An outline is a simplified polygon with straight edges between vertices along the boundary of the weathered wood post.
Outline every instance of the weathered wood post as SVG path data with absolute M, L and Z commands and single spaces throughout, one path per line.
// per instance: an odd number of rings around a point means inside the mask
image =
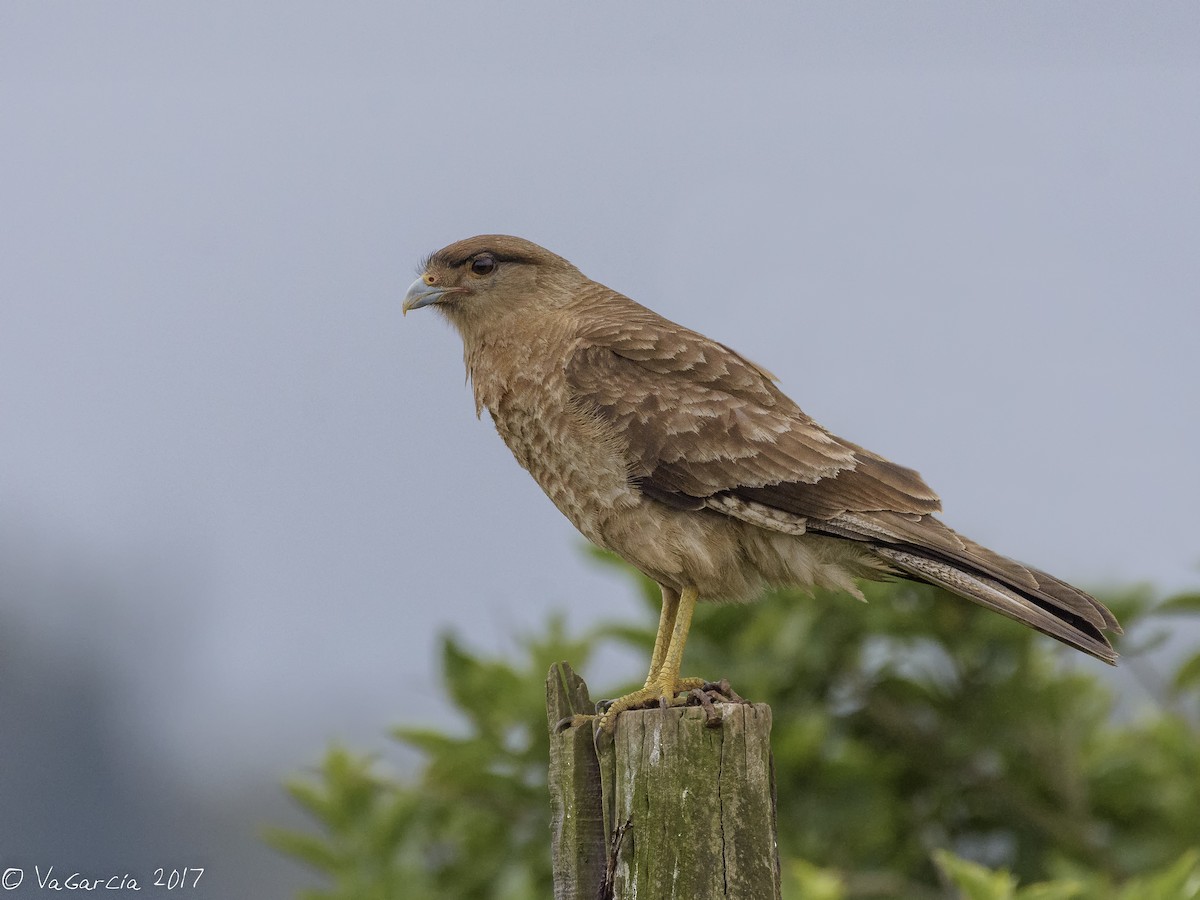
M 594 736 L 589 724 L 556 732 L 556 723 L 573 715 L 594 712 L 585 684 L 565 662 L 552 666 L 547 681 L 547 703 L 551 742 L 549 783 L 552 803 L 552 851 L 556 900 L 670 900 L 771 900 L 780 897 L 773 770 L 769 744 L 771 712 L 765 704 L 715 703 L 722 721 L 712 728 L 706 711 L 698 706 L 623 712 L 613 736 Z

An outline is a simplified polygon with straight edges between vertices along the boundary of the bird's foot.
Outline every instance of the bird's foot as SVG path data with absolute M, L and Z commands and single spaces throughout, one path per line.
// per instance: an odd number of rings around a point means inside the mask
M 611 701 L 599 717 L 599 728 L 610 733 L 614 731 L 617 716 L 626 710 L 657 706 L 664 708 L 686 704 L 692 691 L 704 688 L 707 682 L 700 678 L 679 678 L 672 681 L 656 680 L 649 682 L 641 689 Z
M 748 702 L 732 689 L 727 679 L 712 682 L 697 678 L 681 678 L 673 684 L 674 691 L 668 691 L 662 684 L 652 683 L 639 690 L 612 701 L 598 701 L 596 714 L 578 714 L 561 719 L 553 726 L 553 733 L 558 734 L 572 728 L 598 724 L 600 728 L 610 733 L 615 730 L 616 717 L 622 712 L 633 709 L 657 706 L 664 708 L 671 706 L 698 705 L 705 709 L 708 727 L 719 727 L 722 720 L 721 714 L 715 709 L 714 703 L 744 703 Z

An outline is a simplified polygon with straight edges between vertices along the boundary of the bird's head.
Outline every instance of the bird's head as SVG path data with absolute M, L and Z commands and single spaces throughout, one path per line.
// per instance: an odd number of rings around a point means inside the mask
M 432 254 L 421 267 L 421 273 L 408 290 L 403 303 L 403 312 L 433 305 L 462 331 L 521 309 L 556 304 L 582 276 L 577 269 L 564 259 L 527 240 L 507 235 L 482 235 L 456 242 Z

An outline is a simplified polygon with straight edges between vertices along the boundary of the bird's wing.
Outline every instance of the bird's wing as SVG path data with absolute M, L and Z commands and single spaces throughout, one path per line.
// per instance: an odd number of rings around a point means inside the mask
M 769 374 L 730 349 L 629 302 L 619 313 L 595 323 L 582 335 L 567 363 L 567 379 L 575 404 L 611 424 L 626 446 L 631 480 L 647 495 L 679 507 L 714 507 L 736 515 L 743 508 L 763 507 L 795 519 L 828 518 L 844 512 L 887 510 L 921 515 L 941 508 L 937 496 L 916 473 L 832 435 L 805 414 L 775 386 Z

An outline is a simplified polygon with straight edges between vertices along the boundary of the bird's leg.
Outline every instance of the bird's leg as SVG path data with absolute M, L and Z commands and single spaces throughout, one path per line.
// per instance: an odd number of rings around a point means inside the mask
M 683 654 L 698 596 L 697 590 L 688 586 L 680 594 L 670 640 L 662 665 L 654 677 L 653 686 L 658 687 L 662 696 L 672 698 L 675 693 L 687 691 L 704 685 L 704 680 L 699 678 L 681 679 L 679 675 Z
M 662 607 L 648 675 L 644 687 L 650 688 L 662 666 L 673 631 L 680 598 L 680 593 L 664 585 L 660 585 L 662 596 Z
M 695 588 L 687 587 L 668 604 L 667 589 L 663 590 L 664 604 L 649 676 L 643 689 L 616 699 L 600 718 L 600 727 L 610 731 L 614 729 L 617 715 L 629 709 L 664 702 L 669 705 L 678 705 L 686 702 L 686 697 L 677 699 L 676 695 L 704 686 L 703 678 L 679 678 L 683 652 L 698 597 Z M 674 607 L 672 621 L 667 625 L 668 607 Z M 669 626 L 669 637 L 664 636 Z

